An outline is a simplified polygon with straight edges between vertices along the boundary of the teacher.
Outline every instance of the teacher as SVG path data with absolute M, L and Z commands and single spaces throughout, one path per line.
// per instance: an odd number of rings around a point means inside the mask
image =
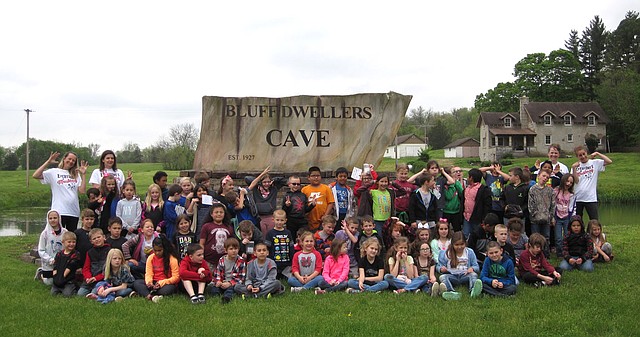
M 86 185 L 86 180 L 82 178 L 86 175 L 86 171 L 88 167 L 88 162 L 82 161 L 79 167 L 77 163 L 77 155 L 72 152 L 66 152 L 59 164 L 56 159 L 60 156 L 60 152 L 52 152 L 49 158 L 32 174 L 33 178 L 40 180 L 42 184 L 47 184 L 51 186 L 52 198 L 51 209 L 58 211 L 61 217 L 61 223 L 63 227 L 70 231 L 75 231 L 77 228 L 80 212 L 78 192 L 85 193 Z M 51 164 L 58 164 L 58 168 L 46 169 Z
M 100 160 L 99 167 L 92 172 L 89 182 L 95 188 L 100 188 L 101 181 L 104 176 L 114 176 L 118 187 L 118 191 L 120 190 L 124 182 L 125 178 L 123 171 L 117 168 L 117 163 L 115 153 L 111 150 L 105 150 L 101 155 Z

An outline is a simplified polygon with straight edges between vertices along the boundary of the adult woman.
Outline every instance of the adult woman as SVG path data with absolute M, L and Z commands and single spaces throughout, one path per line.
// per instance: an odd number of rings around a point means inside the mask
M 559 159 L 560 153 L 560 146 L 557 144 L 550 144 L 548 151 L 548 159 L 552 165 L 552 172 L 560 172 L 560 178 L 564 174 L 569 173 L 568 167 L 557 160 Z M 537 172 L 540 168 L 541 164 L 541 160 L 537 160 L 534 166 L 530 168 L 531 173 L 537 174 Z
M 42 184 L 47 184 L 51 186 L 52 198 L 51 209 L 57 210 L 60 214 L 63 227 L 70 231 L 76 231 L 80 213 L 78 192 L 85 193 L 86 185 L 86 179 L 84 179 L 88 165 L 87 161 L 82 161 L 79 167 L 77 163 L 77 155 L 72 152 L 65 153 L 61 162 L 56 162 L 60 154 L 59 152 L 52 152 L 49 158 L 32 174 L 33 178 L 40 180 Z M 59 164 L 57 168 L 46 169 L 51 164 Z
M 123 171 L 117 168 L 117 163 L 115 153 L 111 150 L 106 150 L 101 154 L 99 168 L 94 170 L 91 175 L 89 182 L 95 188 L 99 188 L 100 186 L 101 179 L 105 176 L 111 175 L 115 176 L 116 181 L 119 191 L 122 186 L 125 180 L 124 176 Z M 128 172 L 128 179 L 132 179 L 130 171 Z

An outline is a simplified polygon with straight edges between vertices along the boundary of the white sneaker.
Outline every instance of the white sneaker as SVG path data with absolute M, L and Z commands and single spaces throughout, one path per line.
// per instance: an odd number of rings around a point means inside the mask
M 438 297 L 440 288 L 440 286 L 438 282 L 434 282 L 431 288 L 431 296 L 434 297 Z
M 299 292 L 303 291 L 304 288 L 302 287 L 291 287 L 290 290 L 293 293 L 299 293 Z
M 161 300 L 162 300 L 163 296 L 161 295 L 156 295 L 152 297 L 152 302 L 157 303 Z

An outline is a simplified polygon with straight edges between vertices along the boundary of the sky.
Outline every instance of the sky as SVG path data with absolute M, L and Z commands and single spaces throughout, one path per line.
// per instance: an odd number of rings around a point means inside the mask
M 455 108 L 472 107 L 476 96 L 496 86 L 499 82 L 512 81 L 513 65 L 529 53 L 546 52 L 562 48 L 572 29 L 582 32 L 596 14 L 600 16 L 608 30 L 614 30 L 629 10 L 640 11 L 640 1 L 630 0 L 453 1 L 224 1 L 115 1 L 4 1 L 0 6 L 0 113 L 3 121 L 0 131 L 0 147 L 18 146 L 25 141 L 27 124 L 25 109 L 30 109 L 30 138 L 80 144 L 100 143 L 100 150 L 118 150 L 131 141 L 144 149 L 168 134 L 170 126 L 185 123 L 201 124 L 202 96 L 257 97 L 280 97 L 300 95 L 339 95 L 395 92 L 414 96 L 408 110 L 419 107 L 436 111 L 450 111 Z

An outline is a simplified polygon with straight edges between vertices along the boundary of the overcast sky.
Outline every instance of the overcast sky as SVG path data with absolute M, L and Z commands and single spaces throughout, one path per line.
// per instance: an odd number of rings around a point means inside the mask
M 99 5 L 94 1 L 3 1 L 0 6 L 0 111 L 3 121 L 0 131 L 0 146 L 19 146 L 26 138 L 26 108 L 35 110 L 30 116 L 30 134 L 32 138 L 87 144 L 98 143 L 102 149 L 121 149 L 126 142 L 138 143 L 142 149 L 154 143 L 176 123 L 194 123 L 199 129 L 201 120 L 201 97 L 205 95 L 241 97 L 246 96 L 342 95 L 358 93 L 394 91 L 414 96 L 409 109 L 421 106 L 438 112 L 472 106 L 476 95 L 494 87 L 498 82 L 511 81 L 514 64 L 529 53 L 550 51 L 562 48 L 572 28 L 581 32 L 595 15 L 600 15 L 608 30 L 614 30 L 628 10 L 640 11 L 640 2 L 636 0 L 448 1 L 330 1 L 317 2 L 301 1 L 108 1 Z

